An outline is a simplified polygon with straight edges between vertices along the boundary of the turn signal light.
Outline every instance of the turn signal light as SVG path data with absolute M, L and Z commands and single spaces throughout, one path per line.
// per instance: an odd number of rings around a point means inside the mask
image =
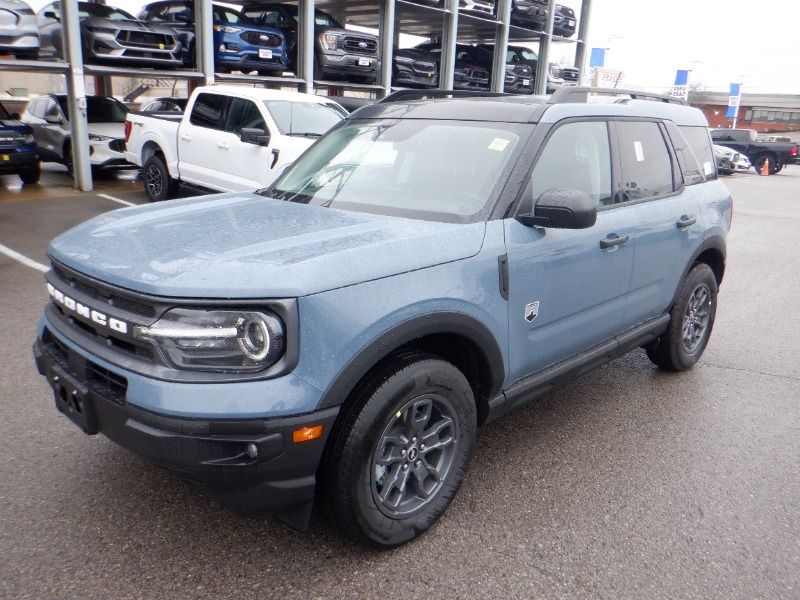
M 323 424 L 313 426 L 300 428 L 292 432 L 292 441 L 295 443 L 299 443 L 311 441 L 320 438 L 323 432 Z

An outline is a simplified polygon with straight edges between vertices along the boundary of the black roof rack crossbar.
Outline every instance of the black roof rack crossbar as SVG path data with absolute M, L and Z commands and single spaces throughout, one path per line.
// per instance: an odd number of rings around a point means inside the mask
M 562 86 L 555 91 L 549 99 L 548 104 L 575 103 L 586 103 L 590 94 L 603 95 L 625 95 L 629 96 L 633 99 L 641 99 L 686 105 L 685 99 L 665 95 L 633 90 L 613 88 L 584 87 L 578 86 Z
M 439 89 L 429 90 L 417 90 L 408 89 L 406 90 L 398 90 L 388 95 L 379 101 L 379 103 L 385 103 L 425 99 L 428 98 L 445 98 L 449 97 L 453 98 L 486 97 L 508 96 L 509 94 L 499 92 L 463 90 L 443 90 Z

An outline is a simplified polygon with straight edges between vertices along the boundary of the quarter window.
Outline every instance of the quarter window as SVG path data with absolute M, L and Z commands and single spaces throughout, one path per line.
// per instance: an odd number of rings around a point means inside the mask
M 716 178 L 716 171 L 715 162 L 708 129 L 704 127 L 680 126 L 679 129 L 688 143 L 691 150 L 701 167 L 707 180 Z
M 672 161 L 665 141 L 658 124 L 654 122 L 617 122 L 617 126 L 622 171 L 621 194 L 617 195 L 617 201 L 633 201 L 666 195 L 674 192 Z
M 608 129 L 606 122 L 572 122 L 559 127 L 549 138 L 532 172 L 531 191 L 526 200 L 533 204 L 522 208 L 531 210 L 532 206 L 545 191 L 552 190 L 576 190 L 585 192 L 600 206 L 611 204 L 611 166 Z
M 267 127 L 261 114 L 255 103 L 246 99 L 232 98 L 229 107 L 225 127 L 225 131 L 240 136 L 243 128 L 257 128 L 266 131 Z
M 225 96 L 214 94 L 203 93 L 198 95 L 192 110 L 190 117 L 190 123 L 196 126 L 217 129 L 221 129 L 221 119 L 226 100 Z

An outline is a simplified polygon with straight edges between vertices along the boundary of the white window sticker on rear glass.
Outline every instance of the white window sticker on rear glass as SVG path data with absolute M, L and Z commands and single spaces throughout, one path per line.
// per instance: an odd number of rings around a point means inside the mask
M 634 148 L 637 162 L 643 162 L 645 159 L 644 155 L 643 146 L 640 141 L 634 141 Z

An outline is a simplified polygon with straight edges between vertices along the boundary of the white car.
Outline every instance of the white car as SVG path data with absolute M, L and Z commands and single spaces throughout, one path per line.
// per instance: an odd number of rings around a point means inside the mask
M 143 168 L 145 191 L 153 202 L 176 196 L 180 182 L 220 192 L 250 191 L 268 186 L 286 166 L 290 164 L 317 139 L 347 116 L 347 111 L 330 99 L 314 95 L 238 86 L 212 86 L 197 88 L 190 98 L 183 115 L 130 113 L 125 126 L 127 160 Z
M 733 149 L 724 146 L 714 145 L 713 149 L 718 172 L 722 174 L 732 174 L 735 172 L 745 172 L 751 169 L 751 163 L 747 157 Z

